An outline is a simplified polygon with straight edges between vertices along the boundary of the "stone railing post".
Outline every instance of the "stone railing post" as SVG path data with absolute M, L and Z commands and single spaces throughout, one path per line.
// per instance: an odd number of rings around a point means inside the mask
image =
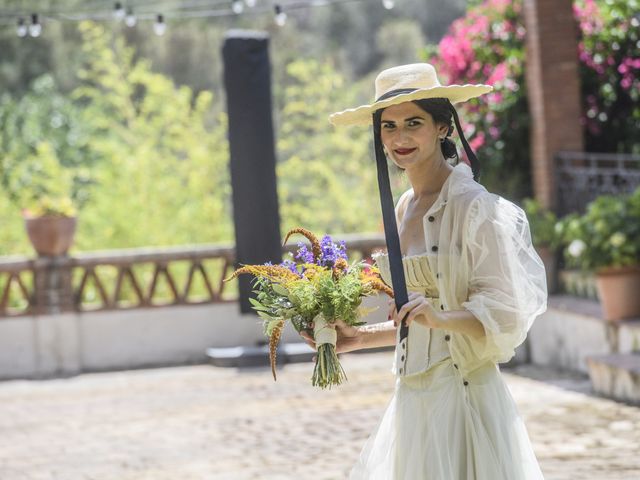
M 33 260 L 34 271 L 34 287 L 33 298 L 34 302 L 33 306 L 36 314 L 53 314 L 75 310 L 75 301 L 73 297 L 72 280 L 72 259 L 66 256 L 39 257 Z

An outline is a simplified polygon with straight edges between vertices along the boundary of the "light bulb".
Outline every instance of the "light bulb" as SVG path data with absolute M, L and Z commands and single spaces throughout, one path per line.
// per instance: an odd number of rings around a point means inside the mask
M 20 37 L 25 37 L 28 33 L 28 27 L 27 27 L 23 18 L 19 18 L 16 30 L 16 34 Z
M 244 5 L 242 1 L 243 0 L 234 0 L 232 3 L 232 9 L 235 14 L 240 14 L 242 13 L 244 9 Z
M 42 27 L 40 23 L 39 22 L 38 16 L 37 14 L 33 14 L 32 13 L 31 18 L 32 23 L 29 25 L 28 30 L 30 36 L 36 38 L 34 37 L 39 37 L 42 31 Z
M 153 27 L 156 35 L 161 36 L 165 33 L 166 29 L 166 23 L 164 22 L 164 18 L 162 14 L 158 14 L 155 22 Z
M 251 8 L 255 7 L 256 3 L 256 0 L 245 0 L 245 5 L 246 3 L 247 7 Z
M 394 0 L 384 0 L 382 1 L 384 8 L 385 8 L 389 10 L 394 8 L 395 3 Z
M 277 3 L 274 7 L 275 13 L 275 20 L 276 24 L 280 27 L 283 27 L 286 23 L 287 17 L 287 13 L 283 12 L 281 6 Z
M 121 2 L 116 2 L 114 5 L 114 9 L 113 14 L 114 18 L 119 21 L 123 19 L 124 19 L 126 14 Z
M 124 19 L 124 21 L 127 27 L 133 27 L 137 24 L 137 19 L 133 12 L 131 8 L 129 8 Z

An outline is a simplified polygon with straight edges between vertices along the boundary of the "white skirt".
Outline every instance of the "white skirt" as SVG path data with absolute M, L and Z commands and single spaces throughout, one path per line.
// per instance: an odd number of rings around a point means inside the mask
M 351 471 L 350 480 L 541 480 L 543 476 L 534 453 L 522 418 L 496 364 L 488 363 L 463 378 L 449 357 L 420 374 L 397 378 L 395 392 L 385 412 L 364 446 L 358 461 Z

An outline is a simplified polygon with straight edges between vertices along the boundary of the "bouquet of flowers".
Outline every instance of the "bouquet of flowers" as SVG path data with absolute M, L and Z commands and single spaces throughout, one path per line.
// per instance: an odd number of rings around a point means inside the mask
M 342 240 L 339 245 L 335 244 L 329 235 L 325 235 L 320 242 L 310 231 L 303 228 L 294 228 L 287 233 L 284 244 L 293 233 L 302 233 L 311 243 L 311 251 L 301 242 L 295 258 L 299 261 L 286 260 L 277 266 L 268 262 L 262 265 L 244 265 L 223 281 L 228 281 L 241 274 L 254 274 L 256 299 L 250 299 L 254 309 L 263 320 L 264 332 L 269 337 L 271 370 L 275 381 L 276 349 L 286 321 L 290 321 L 298 333 L 303 329 L 314 337 L 317 349 L 316 362 L 312 377 L 312 385 L 324 388 L 340 384 L 347 377 L 338 359 L 335 349 L 337 337 L 334 324 L 337 319 L 342 319 L 347 325 L 356 326 L 364 324 L 360 319 L 375 309 L 365 310 L 361 305 L 362 299 L 383 290 L 392 297 L 394 293 L 380 278 L 378 269 L 363 261 L 348 264 L 345 244 Z

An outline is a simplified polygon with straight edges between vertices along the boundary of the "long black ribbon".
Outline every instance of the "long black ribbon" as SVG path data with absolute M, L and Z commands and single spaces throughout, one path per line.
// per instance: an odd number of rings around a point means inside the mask
M 374 138 L 378 180 L 383 218 L 385 237 L 394 293 L 394 298 L 397 310 L 398 312 L 402 306 L 408 302 L 408 296 L 402 261 L 399 237 L 398 232 L 386 158 L 379 133 L 375 124 L 375 115 L 374 118 L 373 126 L 374 130 Z M 408 328 L 403 317 L 400 327 L 400 339 L 402 340 L 408 336 Z
M 468 143 L 461 127 L 457 112 L 456 110 L 449 100 L 447 99 L 450 109 L 453 115 L 454 121 L 464 149 L 468 159 L 469 159 L 471 168 L 473 173 L 473 177 L 476 182 L 479 182 L 480 172 L 480 165 L 478 160 L 475 154 Z

